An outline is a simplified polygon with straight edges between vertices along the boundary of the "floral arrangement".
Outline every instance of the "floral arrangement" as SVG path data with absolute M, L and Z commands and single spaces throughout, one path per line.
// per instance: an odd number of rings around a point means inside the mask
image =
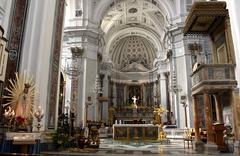
M 15 119 L 17 125 L 21 126 L 25 126 L 27 123 L 27 118 L 21 116 L 17 116 Z

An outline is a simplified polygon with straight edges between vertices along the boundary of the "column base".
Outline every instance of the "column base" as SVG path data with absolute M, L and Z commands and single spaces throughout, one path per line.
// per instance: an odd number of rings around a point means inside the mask
M 234 154 L 235 154 L 239 155 L 240 153 L 240 140 L 236 140 L 234 144 Z
M 195 151 L 197 151 L 199 153 L 203 153 L 205 150 L 204 143 L 203 142 L 199 140 L 200 141 L 195 141 L 194 143 L 194 147 Z
M 205 144 L 205 151 L 208 153 L 214 153 L 219 152 L 218 149 L 218 147 L 215 143 L 211 142 L 207 142 L 209 143 Z

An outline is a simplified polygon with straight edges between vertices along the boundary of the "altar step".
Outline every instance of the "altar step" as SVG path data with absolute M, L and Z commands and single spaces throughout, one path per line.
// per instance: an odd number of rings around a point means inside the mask
M 39 154 L 33 154 L 19 153 L 1 153 L 0 151 L 0 156 L 14 156 L 12 155 L 17 156 L 42 156 Z
M 113 134 L 112 127 L 103 127 L 99 129 L 99 137 L 102 138 L 112 138 Z
M 184 135 L 184 129 L 172 128 L 166 128 L 165 130 L 164 128 L 164 132 L 166 133 L 168 139 L 183 139 Z M 100 134 L 99 135 L 100 138 L 112 138 L 113 134 L 113 132 L 112 127 L 102 127 L 104 128 L 100 128 L 99 131 Z

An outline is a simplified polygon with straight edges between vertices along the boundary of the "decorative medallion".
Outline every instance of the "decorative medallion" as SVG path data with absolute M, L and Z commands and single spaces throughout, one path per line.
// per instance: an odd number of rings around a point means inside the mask
M 12 59 L 12 61 L 17 59 L 18 54 L 17 51 L 18 50 L 13 50 L 13 49 L 9 51 L 9 57 L 11 61 Z
M 137 8 L 130 8 L 128 11 L 128 12 L 133 14 L 137 12 L 138 11 Z

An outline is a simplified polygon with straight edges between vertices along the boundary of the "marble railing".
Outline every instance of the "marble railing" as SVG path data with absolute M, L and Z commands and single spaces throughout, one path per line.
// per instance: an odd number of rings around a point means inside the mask
M 168 139 L 183 139 L 184 135 L 184 129 L 170 128 L 172 129 L 164 129 L 164 131 L 166 134 Z
M 173 128 L 164 128 L 164 131 L 168 139 L 183 139 L 184 137 L 184 133 L 185 129 Z M 133 125 L 125 124 L 115 124 L 114 127 L 135 127 L 133 126 L 138 127 L 149 127 L 151 130 L 151 127 L 156 127 L 159 125 L 147 124 L 131 124 Z M 107 138 L 109 136 L 113 136 L 113 130 L 111 127 L 110 129 L 105 127 L 106 128 L 101 128 L 105 130 L 100 131 L 100 137 L 103 138 Z
M 213 84 L 220 85 L 225 83 L 223 82 L 228 82 L 231 86 L 231 81 L 234 86 L 236 82 L 234 71 L 234 65 L 232 64 L 202 64 L 193 72 L 192 77 L 192 86 L 194 87 L 198 85 L 205 84 L 215 85 Z

